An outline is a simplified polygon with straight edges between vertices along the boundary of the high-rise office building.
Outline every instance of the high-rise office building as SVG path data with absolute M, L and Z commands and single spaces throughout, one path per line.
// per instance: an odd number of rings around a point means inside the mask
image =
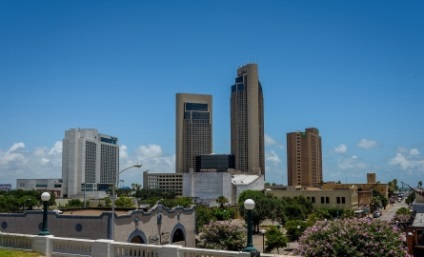
M 115 137 L 101 134 L 95 129 L 70 129 L 65 132 L 65 137 L 63 141 L 62 162 L 63 196 L 68 197 L 80 196 L 85 193 L 92 194 L 97 191 L 103 191 L 108 188 L 114 183 L 115 177 L 119 169 L 119 152 L 118 139 Z
M 260 174 L 265 175 L 264 133 L 264 111 L 263 94 L 261 84 L 258 78 L 258 68 L 256 64 L 248 64 L 237 69 L 237 76 L 235 80 L 235 84 L 231 86 L 231 153 L 235 155 L 235 169 L 248 174 Z
M 322 154 L 321 137 L 317 128 L 306 128 L 305 132 L 299 132 L 301 131 L 287 133 L 287 162 L 288 186 L 318 186 L 323 182 L 322 165 Z
M 212 95 L 196 94 L 186 94 L 180 93 L 176 95 L 176 172 L 181 173 L 195 171 L 196 167 L 196 156 L 212 153 Z

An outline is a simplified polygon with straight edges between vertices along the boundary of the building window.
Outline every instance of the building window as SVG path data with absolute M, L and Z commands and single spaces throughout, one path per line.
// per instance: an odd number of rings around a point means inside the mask
M 330 201 L 329 197 L 326 197 L 326 204 L 329 204 L 330 202 Z
M 321 204 L 324 204 L 324 197 L 321 197 Z
M 311 203 L 315 203 L 315 197 L 312 197 L 311 201 L 313 202 Z
M 341 197 L 337 197 L 336 199 L 338 205 L 339 204 L 341 203 L 340 198 Z
M 342 204 L 345 204 L 346 203 L 345 198 L 346 197 L 342 197 Z

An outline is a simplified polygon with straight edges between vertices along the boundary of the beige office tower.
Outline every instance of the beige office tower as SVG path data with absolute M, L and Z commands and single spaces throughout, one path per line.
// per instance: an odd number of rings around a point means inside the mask
M 98 194 L 102 191 L 106 191 L 114 182 L 115 177 L 119 169 L 119 153 L 118 138 L 116 137 L 98 133 L 97 129 L 78 129 L 65 130 L 65 137 L 63 140 L 62 165 L 63 193 L 64 197 L 81 197 L 86 189 L 85 194 L 92 195 Z
M 257 64 L 248 64 L 237 69 L 237 76 L 235 80 L 235 84 L 231 87 L 231 153 L 235 155 L 235 169 L 247 174 L 260 174 L 265 175 L 264 135 L 264 113 L 263 94 L 261 84 L 258 77 L 258 69 Z
M 303 132 L 295 132 L 287 133 L 287 162 L 288 186 L 293 186 L 310 187 L 319 186 L 322 182 L 323 178 L 322 173 L 322 153 L 321 138 L 318 129 L 314 128 L 308 128 Z
M 212 153 L 212 95 L 196 94 L 190 94 L 178 93 L 176 96 L 176 172 L 181 173 L 193 171 L 196 169 L 196 156 Z

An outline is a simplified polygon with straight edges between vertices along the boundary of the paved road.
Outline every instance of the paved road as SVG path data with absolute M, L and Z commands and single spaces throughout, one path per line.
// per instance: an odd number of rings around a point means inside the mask
M 397 202 L 394 204 L 388 204 L 390 205 L 385 208 L 387 209 L 382 211 L 382 216 L 379 218 L 381 219 L 389 221 L 393 221 L 392 220 L 395 215 L 397 210 L 403 207 L 409 208 L 407 207 L 409 206 L 405 203 L 404 199 L 402 202 Z

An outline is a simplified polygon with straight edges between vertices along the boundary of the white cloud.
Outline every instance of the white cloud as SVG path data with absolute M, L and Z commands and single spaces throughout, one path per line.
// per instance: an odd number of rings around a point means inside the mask
M 366 149 L 369 149 L 374 147 L 377 146 L 377 142 L 372 140 L 362 139 L 361 139 L 357 145 L 358 147 Z
M 416 156 L 414 155 L 419 155 L 420 153 L 418 149 L 411 149 L 409 153 L 411 155 Z
M 418 149 L 411 149 L 408 153 L 407 149 L 402 148 L 401 150 L 396 153 L 395 157 L 391 158 L 389 161 L 389 165 L 394 167 L 398 167 L 404 170 L 420 172 L 424 172 L 424 158 L 420 157 Z
M 335 152 L 338 153 L 346 153 L 347 151 L 347 146 L 343 144 L 341 144 L 335 148 L 334 149 Z
M 275 151 L 271 151 L 266 153 L 266 161 L 271 163 L 275 165 L 281 163 L 281 159 L 280 159 L 278 154 Z
M 25 149 L 25 146 L 23 142 L 18 142 L 20 143 L 15 143 L 9 148 L 7 152 L 13 152 L 23 149 Z
M 25 147 L 24 143 L 20 142 L 19 143 L 15 143 L 5 152 L 0 152 L 0 163 L 1 165 L 15 162 L 25 162 Z
M 273 138 L 266 134 L 265 135 L 265 144 L 268 145 L 272 145 L 276 144 L 276 142 Z
M 369 166 L 364 162 L 357 156 L 345 157 L 347 156 L 343 156 L 338 159 L 338 168 L 344 170 L 352 170 L 365 169 Z
M 147 146 L 142 145 L 138 147 L 138 154 L 147 158 L 151 158 L 160 157 L 162 154 L 162 150 L 161 146 L 155 144 L 151 144 Z
M 57 141 L 51 149 L 50 148 L 49 155 L 61 155 L 62 153 L 62 141 Z
M 276 146 L 282 149 L 283 149 L 283 145 L 274 139 L 270 136 L 266 134 L 265 134 L 264 139 L 265 141 L 265 145 L 268 146 Z
M 57 178 L 61 177 L 62 159 L 61 149 L 62 143 L 58 140 L 51 149 L 44 147 L 38 147 L 31 151 L 26 151 L 24 142 L 15 143 L 6 151 L 4 152 L 0 150 L 0 170 L 2 171 L 0 174 L 0 180 L 4 183 L 9 183 L 13 186 L 15 185 L 16 179 L 37 178 Z
M 45 158 L 41 158 L 41 161 L 42 165 L 45 165 L 49 163 L 51 161 L 49 159 Z
M 128 158 L 128 154 L 127 150 L 128 150 L 126 145 L 121 145 L 119 149 L 119 156 L 122 161 L 122 159 L 126 159 Z

